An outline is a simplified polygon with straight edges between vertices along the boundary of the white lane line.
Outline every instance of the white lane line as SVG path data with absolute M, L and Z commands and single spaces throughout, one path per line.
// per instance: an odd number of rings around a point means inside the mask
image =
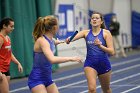
M 120 79 L 110 82 L 110 84 L 113 84 L 121 81 L 126 80 L 130 78 L 132 78 L 140 75 L 140 73 L 136 73 L 138 74 L 134 74 L 124 78 Z M 89 91 L 87 90 L 83 91 L 78 93 L 87 93 Z M 96 89 L 101 88 L 100 84 L 99 87 L 98 85 Z
M 84 83 L 88 80 L 83 80 L 78 82 L 77 82 L 65 85 L 65 86 L 58 87 L 59 90 L 62 89 L 72 86 L 78 84 Z
M 125 71 L 129 69 L 132 69 L 140 66 L 140 65 L 133 65 L 135 66 L 128 67 L 123 69 L 117 70 L 112 73 L 112 75 L 120 72 Z M 116 83 L 126 79 L 134 77 L 133 76 L 133 75 L 129 75 L 131 76 L 128 76 L 124 78 L 116 80 L 111 82 L 110 84 Z M 83 91 L 79 93 L 87 93 L 89 91 L 87 90 Z M 101 86 L 100 85 L 95 88 L 97 89 L 101 87 Z M 137 77 L 137 74 L 134 74 L 134 76 L 136 75 Z M 139 72 L 138 75 L 140 74 Z
M 114 84 L 110 86 L 115 87 L 130 87 L 128 86 L 132 87 L 131 86 L 133 87 L 140 86 L 140 85 L 131 84 L 127 85 L 129 84 L 125 85 L 114 85 Z
M 120 93 L 126 93 L 130 92 L 133 93 L 131 91 L 135 90 L 136 89 L 140 88 L 140 86 L 139 86 L 132 88 L 122 92 Z
M 56 79 L 54 79 L 55 83 L 57 81 L 59 81 L 71 78 L 82 75 L 85 73 L 83 72 L 79 72 L 81 73 L 76 74 L 78 73 L 64 77 Z M 136 61 L 139 61 L 140 59 L 140 58 L 135 58 L 137 59 L 132 59 L 127 61 L 123 61 L 120 63 L 112 64 L 112 68 L 113 67 L 126 64 Z M 13 93 L 18 91 L 25 90 L 29 89 L 28 86 L 24 86 L 26 87 L 23 87 L 16 89 L 10 91 L 10 93 Z M 119 73 L 121 70 L 120 68 L 120 70 Z M 114 72 L 115 72 L 115 71 L 114 70 Z M 116 71 L 116 73 L 117 73 L 117 72 Z M 113 73 L 112 72 L 112 74 L 113 74 Z
M 70 88 L 88 88 L 88 86 L 69 86 L 71 87 L 67 87 Z
M 140 64 L 136 65 L 138 64 L 135 65 L 121 69 L 114 71 L 113 70 L 113 74 L 120 72 L 123 70 L 126 71 L 124 70 L 128 70 L 139 67 L 140 65 Z
M 132 69 L 138 67 L 140 67 L 140 63 L 139 65 L 136 65 L 122 69 L 114 71 L 114 72 L 111 73 L 114 74 L 124 71 L 128 71 L 126 70 Z M 59 89 L 67 88 L 68 87 L 73 85 L 80 84 L 86 82 L 86 80 L 81 80 L 83 81 L 80 81 L 73 83 L 63 86 L 59 87 Z M 112 82 L 115 83 L 119 81 L 117 80 L 122 80 L 124 79 L 119 79 Z M 101 87 L 102 86 L 97 86 L 97 89 Z M 128 77 L 127 77 L 123 80 L 128 79 Z M 110 84 L 112 84 L 111 82 Z M 140 74 L 140 73 L 139 72 L 139 74 Z
M 117 66 L 123 65 L 137 61 L 140 61 L 140 58 L 135 58 L 137 59 L 133 59 L 125 61 L 119 62 L 121 63 L 112 64 L 112 67 Z
M 17 89 L 15 89 L 9 92 L 12 93 L 19 91 L 24 90 L 25 90 L 29 89 L 27 85 L 26 87 L 22 87 Z
M 133 87 L 140 86 L 140 85 L 128 84 L 130 85 L 114 85 L 114 84 L 110 86 L 115 87 Z M 87 88 L 89 86 L 85 85 L 86 86 L 83 85 L 79 86 L 81 85 L 77 86 L 70 86 L 67 88 Z
M 79 76 L 84 75 L 84 72 L 79 72 L 81 73 L 78 73 L 71 75 L 59 78 L 54 80 L 55 82 L 60 81 L 71 78 Z
M 82 75 L 84 75 L 84 72 L 80 72 L 80 73 L 73 74 L 68 76 L 62 77 L 54 80 L 56 83 L 56 81 L 60 81 L 71 78 L 76 77 Z M 127 64 L 137 61 L 139 61 L 140 59 L 140 58 L 136 58 L 138 59 L 132 59 L 127 61 L 123 61 L 119 63 L 113 64 L 112 63 L 112 67 L 114 67 Z

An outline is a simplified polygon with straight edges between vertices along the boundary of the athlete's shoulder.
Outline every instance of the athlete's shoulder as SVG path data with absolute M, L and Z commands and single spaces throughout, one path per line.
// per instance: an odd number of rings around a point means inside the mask
M 111 37 L 112 36 L 109 30 L 105 29 L 103 29 L 103 34 L 104 38 Z
M 46 40 L 45 39 L 42 35 L 41 37 L 40 37 L 35 41 L 34 46 L 34 51 L 36 49 L 40 51 L 42 51 L 42 47 L 43 49 L 44 47 L 47 48 L 51 47 L 50 46 L 49 42 Z
M 0 39 L 3 39 L 4 37 L 4 36 L 0 34 Z
M 4 42 L 4 37 L 0 35 L 0 43 L 3 42 Z
M 0 37 L 0 49 L 2 45 L 3 45 L 4 41 L 2 37 Z
M 11 38 L 7 35 L 5 36 L 9 39 Z
M 107 32 L 111 32 L 109 30 L 105 29 L 103 29 L 103 31 L 109 33 Z
M 109 30 L 105 29 L 103 29 L 103 33 L 109 35 L 107 34 L 111 34 Z
M 9 36 L 7 34 L 6 38 L 11 42 L 11 40 Z
M 84 36 L 85 38 L 87 36 L 90 31 L 90 29 L 85 29 L 87 30 L 82 30 L 81 32 Z
M 36 41 L 37 42 L 42 42 L 46 41 L 44 37 L 43 36 L 39 37 Z
M 3 38 L 0 34 L 0 40 L 3 40 Z
M 90 31 L 90 29 L 85 29 L 87 30 L 83 30 L 79 31 L 82 32 L 86 33 Z

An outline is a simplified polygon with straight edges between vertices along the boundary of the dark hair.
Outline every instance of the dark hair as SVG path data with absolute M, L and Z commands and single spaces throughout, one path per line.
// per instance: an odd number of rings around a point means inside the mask
M 3 25 L 8 26 L 10 23 L 10 21 L 15 21 L 11 18 L 3 18 L 0 22 L 0 30 L 3 29 Z
M 103 15 L 101 13 L 97 12 L 93 12 L 91 16 L 94 14 L 99 14 L 101 19 L 103 22 L 101 25 L 102 30 L 103 29 L 106 29 L 106 27 Z

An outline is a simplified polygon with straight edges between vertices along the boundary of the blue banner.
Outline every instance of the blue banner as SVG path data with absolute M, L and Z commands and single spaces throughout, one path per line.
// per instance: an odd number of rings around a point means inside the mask
M 135 11 L 133 11 L 132 14 L 132 46 L 135 47 L 140 46 L 140 13 L 139 13 Z
M 74 17 L 75 19 L 74 14 L 74 6 L 69 4 L 68 5 L 64 4 L 66 5 L 61 4 L 60 3 L 58 12 L 59 26 L 59 30 L 57 34 L 57 37 L 60 39 L 65 39 L 70 36 L 71 36 L 74 31 Z

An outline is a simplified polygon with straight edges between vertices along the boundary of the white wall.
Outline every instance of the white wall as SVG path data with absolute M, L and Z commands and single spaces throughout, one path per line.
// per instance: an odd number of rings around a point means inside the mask
M 118 20 L 120 23 L 121 28 L 120 29 L 120 37 L 119 35 L 120 41 L 124 41 L 122 42 L 121 42 L 124 47 L 130 47 L 131 45 L 131 7 L 130 0 L 90 0 L 90 4 L 89 2 L 90 8 L 91 10 L 101 12 L 99 13 L 106 14 L 111 13 L 113 12 L 117 14 Z M 137 2 L 134 2 L 137 3 L 140 1 L 140 0 L 137 0 Z M 138 3 L 137 5 L 137 6 L 134 7 L 138 8 Z M 139 9 L 140 11 L 140 8 Z
M 77 26 L 74 21 L 74 25 L 72 24 L 69 25 L 73 25 L 75 29 L 76 30 L 80 31 L 78 30 L 82 27 L 84 29 L 88 29 L 88 5 L 87 0 L 56 0 L 56 7 L 55 11 L 56 9 L 55 13 L 56 15 L 60 14 L 58 12 L 59 7 L 57 7 L 61 4 L 69 5 L 70 3 L 70 5 L 73 4 L 74 6 L 74 15 L 75 17 L 79 17 L 79 12 L 82 12 L 82 17 L 83 15 L 86 19 L 86 24 L 83 24 L 83 19 L 79 19 L 79 23 Z M 58 50 L 58 56 L 80 56 L 84 58 L 82 54 L 82 53 L 85 54 L 86 54 L 86 49 L 85 40 L 83 39 L 73 42 L 70 42 L 72 43 L 68 45 L 66 44 L 61 44 L 57 46 Z M 74 63 L 70 62 L 72 63 L 63 63 L 58 66 L 62 67 L 68 65 L 76 64 L 78 63 Z M 64 19 L 62 17 L 62 20 L 58 20 L 61 21 Z M 69 19 L 69 16 L 68 17 Z
M 140 13 L 140 0 L 131 0 L 132 4 L 132 10 L 136 11 Z
M 118 21 L 120 22 L 120 41 L 124 41 L 122 43 L 124 47 L 130 47 L 132 45 L 131 42 L 132 38 L 131 40 L 131 8 L 130 4 L 131 6 L 130 0 L 114 0 L 113 6 L 114 4 L 113 11 L 113 12 L 117 14 Z
M 88 20 L 89 16 L 88 15 L 88 11 L 89 9 L 95 11 L 102 12 L 100 13 L 105 14 L 111 13 L 113 12 L 117 14 L 118 21 L 119 21 L 121 26 L 120 30 L 121 34 L 120 36 L 120 40 L 121 42 L 123 38 L 123 43 L 124 47 L 130 47 L 131 45 L 131 10 L 135 10 L 139 12 L 140 12 L 140 0 L 56 0 L 56 1 L 55 13 L 57 16 L 59 7 L 58 9 L 59 4 L 73 4 L 74 6 L 74 14 L 75 16 L 79 16 L 79 11 L 81 11 L 86 18 L 87 19 L 86 23 L 87 23 L 86 25 L 81 22 L 84 20 L 78 20 L 82 23 L 78 25 L 74 25 L 75 30 L 79 30 L 80 26 L 81 27 L 84 29 L 88 29 Z M 86 47 L 84 39 L 83 39 L 73 42 L 70 44 L 69 45 L 65 44 L 58 45 L 58 55 L 61 56 L 72 56 L 76 55 L 81 56 L 85 58 L 86 51 Z M 74 63 L 62 63 L 64 64 L 60 64 L 60 67 L 72 64 Z M 124 36 L 122 36 L 123 33 Z M 125 37 L 126 34 L 127 37 Z M 129 42 L 126 42 L 127 41 Z
M 112 0 L 89 0 L 90 4 L 89 2 L 90 8 L 92 10 L 97 11 L 103 14 L 111 13 L 112 12 L 113 2 Z

